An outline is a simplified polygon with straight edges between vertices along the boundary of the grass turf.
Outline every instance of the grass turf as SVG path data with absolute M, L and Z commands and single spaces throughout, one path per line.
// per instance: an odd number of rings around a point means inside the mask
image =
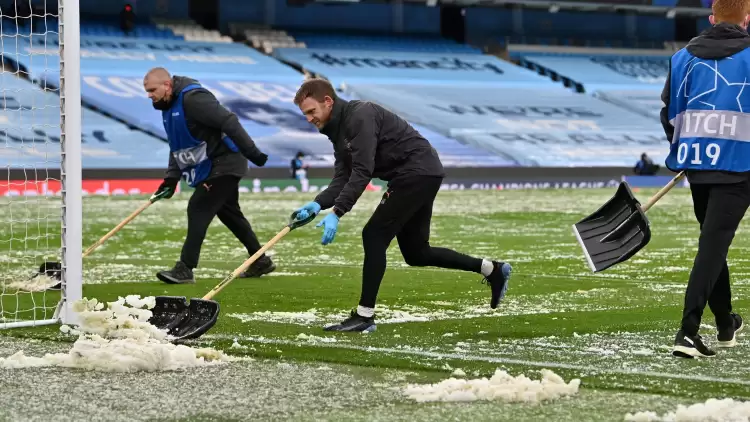
M 389 266 L 378 297 L 378 330 L 370 335 L 326 333 L 320 327 L 340 319 L 358 302 L 362 256 L 360 231 L 380 198 L 377 193 L 366 193 L 353 212 L 342 219 L 334 244 L 320 246 L 321 231 L 312 224 L 291 232 L 272 249 L 278 271 L 260 279 L 237 279 L 215 298 L 222 305 L 218 325 L 194 343 L 265 359 L 343 366 L 378 385 L 386 371 L 401 371 L 409 382 L 434 382 L 447 377 L 454 368 L 461 368 L 471 377 L 490 376 L 497 367 L 516 375 L 548 367 L 567 379 L 582 378 L 581 396 L 540 407 L 486 403 L 468 406 L 440 404 L 420 405 L 401 400 L 384 400 L 400 409 L 388 419 L 491 418 L 495 410 L 515 420 L 538 420 L 539 416 L 581 420 L 580 408 L 590 409 L 592 420 L 622 420 L 624 412 L 673 409 L 677 403 L 691 403 L 713 397 L 749 397 L 750 381 L 744 360 L 746 341 L 710 360 L 677 360 L 668 352 L 680 318 L 685 283 L 697 246 L 698 230 L 687 189 L 675 189 L 648 212 L 654 234 L 650 245 L 629 261 L 596 275 L 589 272 L 570 225 L 602 205 L 615 191 L 599 190 L 442 192 L 435 206 L 431 243 L 478 256 L 507 260 L 515 267 L 508 294 L 497 310 L 489 310 L 489 289 L 477 274 L 429 268 L 410 268 L 404 264 L 395 241 L 388 253 Z M 212 224 L 204 244 L 197 285 L 171 286 L 158 282 L 153 273 L 171 266 L 178 257 L 185 230 L 186 195 L 155 205 L 84 260 L 84 296 L 109 301 L 128 294 L 201 297 L 248 256 L 218 219 Z M 58 203 L 50 198 L 21 203 L 17 198 L 2 204 L 14 210 L 13 220 L 0 225 L 0 243 L 10 259 L 4 259 L 6 283 L 26 276 L 41 263 L 32 259 L 54 253 L 60 242 L 54 227 Z M 242 206 L 263 243 L 283 228 L 289 213 L 312 196 L 301 194 L 242 195 Z M 144 198 L 86 198 L 84 202 L 84 248 L 90 245 L 141 204 Z M 747 228 L 741 225 L 729 255 L 735 309 L 742 314 L 748 304 Z M 291 417 L 302 419 L 338 419 L 357 415 L 372 420 L 382 416 L 381 404 L 360 403 L 354 410 L 323 406 Z M 35 293 L 16 296 L 8 289 L 2 297 L 3 317 L 15 317 L 16 310 L 55 304 L 55 293 Z M 28 340 L 72 341 L 52 326 L 2 331 L 0 335 Z M 712 314 L 706 309 L 703 332 L 709 343 L 716 340 Z M 653 191 L 636 192 L 643 203 Z M 230 348 L 236 340 L 243 348 Z

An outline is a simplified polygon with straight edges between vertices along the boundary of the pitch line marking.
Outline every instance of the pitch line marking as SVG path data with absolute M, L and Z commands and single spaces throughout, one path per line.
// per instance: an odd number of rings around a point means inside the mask
M 731 384 L 750 386 L 750 380 L 722 378 L 698 375 L 677 374 L 647 371 L 593 368 L 589 366 L 575 365 L 571 364 L 496 357 L 434 352 L 418 350 L 409 350 L 390 348 L 327 343 L 323 344 L 307 343 L 285 340 L 253 337 L 233 336 L 220 334 L 218 335 L 208 335 L 203 337 L 212 339 L 229 340 L 236 339 L 242 341 L 265 344 L 274 344 L 326 348 L 334 348 L 377 353 L 386 353 L 426 357 L 441 359 L 449 359 L 471 361 L 479 361 L 491 363 L 523 365 L 544 368 L 553 368 L 621 375 L 638 375 L 650 377 Z

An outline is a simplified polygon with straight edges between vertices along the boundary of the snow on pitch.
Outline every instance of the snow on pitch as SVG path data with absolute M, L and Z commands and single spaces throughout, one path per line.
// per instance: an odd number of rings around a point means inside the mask
M 435 384 L 422 385 L 418 384 L 410 384 L 402 391 L 406 396 L 418 402 L 465 402 L 481 400 L 496 400 L 508 402 L 517 402 L 538 403 L 577 394 L 580 386 L 580 379 L 574 379 L 567 383 L 558 375 L 547 369 L 541 369 L 542 380 L 532 380 L 523 374 L 513 377 L 505 371 L 498 369 L 490 379 L 485 378 L 468 380 L 452 377 Z M 457 376 L 461 373 L 454 372 Z
M 722 399 L 718 399 L 712 398 L 703 403 L 696 403 L 689 406 L 679 405 L 676 411 L 667 413 L 660 416 L 655 412 L 651 411 L 643 411 L 632 414 L 628 413 L 625 417 L 624 421 L 639 422 L 656 422 L 658 421 L 669 422 L 745 422 L 750 421 L 750 402 L 736 401 L 730 398 Z
M 175 345 L 169 342 L 167 333 L 148 323 L 155 300 L 154 296 L 141 299 L 138 295 L 131 295 L 124 298 L 120 297 L 117 301 L 107 303 L 108 308 L 104 310 L 104 304 L 95 299 L 83 299 L 74 303 L 74 311 L 78 313 L 81 325 L 74 328 L 64 325 L 60 328 L 63 333 L 79 336 L 68 353 L 47 354 L 42 357 L 30 357 L 20 351 L 6 358 L 0 358 L 0 368 L 48 367 L 52 366 L 111 372 L 157 371 L 172 370 L 224 363 L 234 359 L 219 351 L 209 348 L 193 348 L 183 345 Z

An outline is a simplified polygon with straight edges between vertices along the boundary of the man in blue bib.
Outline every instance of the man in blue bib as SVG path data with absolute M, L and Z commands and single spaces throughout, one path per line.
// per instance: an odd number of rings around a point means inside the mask
M 188 228 L 180 259 L 172 269 L 158 272 L 157 277 L 163 282 L 173 284 L 194 283 L 193 269 L 197 267 L 201 248 L 208 228 L 215 215 L 240 240 L 250 254 L 254 254 L 261 246 L 250 224 L 241 211 L 238 200 L 239 181 L 247 173 L 247 160 L 260 167 L 266 163 L 267 155 L 260 151 L 239 122 L 237 116 L 221 105 L 212 93 L 204 88 L 196 81 L 187 77 L 171 76 L 164 68 L 154 68 L 144 76 L 144 87 L 155 108 L 161 112 L 170 147 L 170 155 L 166 177 L 156 193 L 167 191 L 166 199 L 173 195 L 181 176 L 195 190 L 188 203 Z M 241 276 L 246 277 L 257 277 L 275 270 L 275 264 L 264 254 Z
M 663 106 L 661 120 L 670 144 L 670 153 L 665 164 L 672 171 L 686 170 L 694 205 L 694 212 L 700 226 L 698 249 L 686 290 L 681 327 L 674 340 L 673 355 L 686 358 L 715 356 L 715 352 L 704 344 L 698 333 L 704 309 L 707 303 L 715 317 L 717 328 L 717 347 L 735 347 L 736 335 L 744 327 L 742 318 L 732 311 L 729 273 L 726 258 L 736 231 L 750 203 L 750 48 L 750 37 L 747 32 L 748 21 L 747 4 L 745 0 L 715 0 L 712 6 L 713 14 L 709 18 L 712 26 L 671 57 L 669 74 L 662 95 Z

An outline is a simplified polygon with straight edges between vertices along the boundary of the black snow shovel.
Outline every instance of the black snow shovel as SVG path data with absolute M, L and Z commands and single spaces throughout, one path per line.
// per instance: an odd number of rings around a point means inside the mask
M 236 278 L 245 271 L 270 248 L 291 231 L 308 223 L 314 219 L 315 215 L 309 216 L 306 220 L 296 221 L 297 212 L 293 212 L 289 222 L 280 232 L 264 245 L 254 254 L 204 296 L 199 299 L 194 297 L 189 303 L 185 297 L 169 296 L 155 296 L 155 303 L 149 323 L 161 329 L 165 329 L 173 342 L 178 343 L 182 341 L 199 337 L 213 327 L 217 321 L 220 309 L 219 304 L 211 299 Z
M 169 193 L 165 191 L 166 192 L 156 193 L 151 196 L 148 201 L 144 203 L 116 226 L 87 249 L 83 252 L 82 257 L 85 258 L 106 241 L 113 236 L 155 202 L 161 199 Z M 45 261 L 40 267 L 36 274 L 31 277 L 31 279 L 41 275 L 45 275 L 58 280 L 62 280 L 62 266 L 61 262 L 49 261 Z M 60 282 L 53 286 L 49 289 L 58 289 L 62 286 Z
M 641 206 L 639 202 L 634 196 L 626 181 L 621 182 L 614 196 L 595 212 L 573 225 L 573 231 L 582 248 L 590 269 L 594 272 L 599 272 L 629 259 L 649 243 L 651 236 L 650 225 L 645 213 L 686 175 L 681 171 L 665 186 L 656 193 L 645 205 Z

